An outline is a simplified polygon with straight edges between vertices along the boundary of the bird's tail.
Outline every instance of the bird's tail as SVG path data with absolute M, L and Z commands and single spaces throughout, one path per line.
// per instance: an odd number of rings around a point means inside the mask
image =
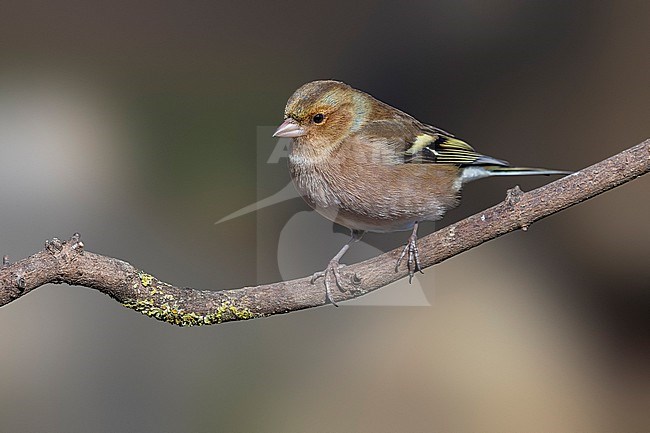
M 527 175 L 566 175 L 574 173 L 571 171 L 558 170 L 541 168 L 519 167 L 488 166 L 484 166 L 489 172 L 491 176 L 504 176 Z
M 519 167 L 515 167 L 496 165 L 475 165 L 463 167 L 462 182 L 465 183 L 478 179 L 494 176 L 509 176 L 532 175 L 568 175 L 574 173 L 571 171 L 558 170 L 541 168 Z

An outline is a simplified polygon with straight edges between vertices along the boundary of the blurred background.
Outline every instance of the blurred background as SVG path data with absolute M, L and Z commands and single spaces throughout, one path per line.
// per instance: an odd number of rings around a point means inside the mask
M 173 284 L 216 290 L 308 275 L 323 268 L 345 237 L 322 218 L 283 235 L 288 223 L 309 210 L 298 198 L 216 225 L 215 221 L 283 188 L 289 181 L 285 160 L 266 164 L 277 142 L 267 136 L 281 122 L 285 102 L 297 87 L 314 79 L 337 78 L 471 142 L 479 151 L 523 165 L 579 170 L 650 137 L 649 2 L 532 1 L 321 2 L 89 2 L 3 1 L 0 25 L 0 250 L 14 261 L 40 250 L 45 239 L 81 233 L 88 250 L 123 259 Z M 642 431 L 650 421 L 649 257 L 650 183 L 649 175 L 533 225 L 527 232 L 513 233 L 428 269 L 416 280 L 430 306 L 325 307 L 260 320 L 184 330 L 145 317 L 88 288 L 50 285 L 0 309 L 0 431 L 42 432 L 188 431 L 291 432 L 318 431 L 391 432 Z M 528 191 L 549 181 L 550 177 L 488 180 L 468 185 L 462 206 L 436 225 L 425 226 L 422 234 L 498 203 L 515 183 Z M 407 234 L 372 236 L 346 259 L 352 262 L 372 250 L 399 247 Z M 404 280 L 379 291 L 398 298 L 408 288 Z

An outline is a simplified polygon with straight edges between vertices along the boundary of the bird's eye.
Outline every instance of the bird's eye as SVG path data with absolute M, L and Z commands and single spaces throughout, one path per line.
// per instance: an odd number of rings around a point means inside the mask
M 324 120 L 324 115 L 321 113 L 317 113 L 319 114 L 314 115 L 312 119 L 314 123 L 319 124 L 323 122 Z

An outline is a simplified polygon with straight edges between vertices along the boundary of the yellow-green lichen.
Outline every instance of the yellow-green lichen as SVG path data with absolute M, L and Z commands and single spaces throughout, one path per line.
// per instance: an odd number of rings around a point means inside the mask
M 153 282 L 154 278 L 152 275 L 142 272 L 138 272 L 138 276 L 142 285 L 142 286 L 146 287 L 150 285 Z
M 245 320 L 250 319 L 256 316 L 247 308 L 240 308 L 235 305 L 228 300 L 221 303 L 214 316 L 221 321 L 224 321 L 224 319 L 231 320 Z M 235 319 L 231 318 L 234 317 Z
M 152 298 L 151 299 L 135 300 L 124 302 L 124 306 L 135 310 L 143 314 L 156 319 L 180 326 L 198 326 L 216 324 L 228 321 L 243 320 L 260 317 L 246 308 L 238 307 L 232 302 L 228 300 L 222 302 L 215 312 L 203 315 L 193 312 L 188 312 L 177 306 L 172 306 L 167 303 L 157 306 Z

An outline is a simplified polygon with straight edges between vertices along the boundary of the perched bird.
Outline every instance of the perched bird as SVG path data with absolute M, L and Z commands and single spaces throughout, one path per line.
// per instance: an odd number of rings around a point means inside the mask
M 438 128 L 422 123 L 411 116 L 363 92 L 336 80 L 311 81 L 299 88 L 288 100 L 284 113 L 284 122 L 275 130 L 274 137 L 292 137 L 289 158 L 289 168 L 294 185 L 307 203 L 324 217 L 351 230 L 352 238 L 332 259 L 324 271 L 313 274 L 312 283 L 323 276 L 328 300 L 334 304 L 330 280 L 333 276 L 338 290 L 346 290 L 341 278 L 339 261 L 353 241 L 358 241 L 365 232 L 387 232 L 413 230 L 396 264 L 396 272 L 405 256 L 410 279 L 416 271 L 421 271 L 417 245 L 417 229 L 420 221 L 441 219 L 446 211 L 458 205 L 463 184 L 480 178 L 508 175 L 563 175 L 571 172 L 534 168 L 512 167 L 505 161 L 477 153 L 469 144 Z

